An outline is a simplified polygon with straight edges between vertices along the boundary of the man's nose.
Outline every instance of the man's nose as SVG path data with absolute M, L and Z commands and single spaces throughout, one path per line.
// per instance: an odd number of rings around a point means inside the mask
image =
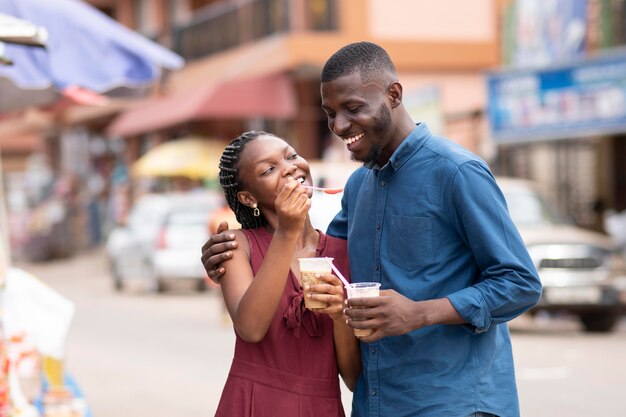
M 340 115 L 337 115 L 334 120 L 332 124 L 331 129 L 336 135 L 341 137 L 342 136 L 349 130 L 350 126 L 350 124 L 348 120 Z

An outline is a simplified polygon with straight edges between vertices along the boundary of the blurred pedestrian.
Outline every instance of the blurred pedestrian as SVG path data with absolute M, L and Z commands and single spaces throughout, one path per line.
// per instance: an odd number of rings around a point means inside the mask
M 328 307 L 315 312 L 304 308 L 298 257 L 333 257 L 345 274 L 349 274 L 346 242 L 323 234 L 313 228 L 308 217 L 312 190 L 302 188 L 301 183 L 311 184 L 309 165 L 285 141 L 269 133 L 252 131 L 242 134 L 227 146 L 221 158 L 219 179 L 229 205 L 243 229 L 228 231 L 244 250 L 237 251 L 221 281 L 222 293 L 236 332 L 235 352 L 229 375 L 215 416 L 240 416 L 271 415 L 275 417 L 291 417 L 315 415 L 340 417 L 344 415 L 338 377 L 339 373 L 348 387 L 352 389 L 361 370 L 358 343 L 343 314 L 343 286 L 340 280 L 331 274 L 324 274 L 319 278 L 326 283 L 312 286 L 312 298 L 327 303 Z
M 432 134 L 424 123 L 415 124 L 403 104 L 403 89 L 390 56 L 379 46 L 366 41 L 341 47 L 324 65 L 321 82 L 322 106 L 327 115 L 329 129 L 343 140 L 354 159 L 365 163 L 347 180 L 341 210 L 327 229 L 329 235 L 348 239 L 351 271 L 355 281 L 377 281 L 383 285 L 379 297 L 347 300 L 350 327 L 374 330 L 373 334 L 360 339 L 363 371 L 355 387 L 352 416 L 520 416 L 510 337 L 506 323 L 535 305 L 540 296 L 541 284 L 525 246 L 509 215 L 504 197 L 486 163 L 461 146 Z M 203 249 L 203 263 L 214 280 L 227 268 L 220 263 L 237 255 L 226 234 L 213 235 Z

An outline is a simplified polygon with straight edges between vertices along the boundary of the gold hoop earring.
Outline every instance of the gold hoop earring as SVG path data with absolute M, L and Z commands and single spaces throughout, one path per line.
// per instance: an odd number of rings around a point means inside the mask
M 253 208 L 253 216 L 258 217 L 260 216 L 260 210 L 258 208 L 256 203 L 255 203 L 252 208 Z

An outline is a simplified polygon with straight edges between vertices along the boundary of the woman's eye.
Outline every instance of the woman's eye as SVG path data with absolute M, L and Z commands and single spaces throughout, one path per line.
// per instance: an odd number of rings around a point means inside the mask
M 274 170 L 274 167 L 271 167 L 267 168 L 264 172 L 263 170 L 262 175 L 266 175 L 270 173 Z

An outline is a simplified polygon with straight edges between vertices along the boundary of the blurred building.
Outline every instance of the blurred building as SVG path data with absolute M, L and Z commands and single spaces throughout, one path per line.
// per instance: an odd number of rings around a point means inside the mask
M 626 1 L 621 0 L 510 0 L 502 3 L 501 24 L 503 69 L 488 75 L 489 104 L 488 109 L 492 136 L 498 150 L 498 172 L 536 180 L 579 225 L 602 230 L 604 212 L 610 209 L 621 211 L 626 209 L 626 55 L 625 42 Z
M 193 133 L 228 139 L 247 129 L 265 129 L 286 137 L 308 158 L 321 158 L 327 149 L 341 144 L 330 136 L 319 95 L 319 78 L 324 61 L 340 47 L 353 41 L 371 40 L 380 44 L 390 53 L 395 62 L 405 89 L 405 102 L 416 119 L 427 121 L 433 130 L 445 134 L 473 150 L 480 151 L 484 134 L 482 114 L 486 101 L 483 71 L 498 64 L 499 56 L 497 25 L 498 0 L 443 0 L 435 2 L 424 0 L 395 0 L 392 5 L 384 0 L 235 0 L 228 1 L 168 0 L 100 1 L 99 5 L 121 21 L 155 38 L 171 43 L 174 49 L 189 61 L 186 68 L 170 77 L 166 94 L 139 107 L 124 112 L 111 123 L 107 132 L 113 137 L 124 137 L 130 149 L 138 154 L 150 142 Z
M 153 186 L 150 182 L 136 182 L 130 174 L 133 163 L 150 148 L 165 141 L 191 136 L 223 140 L 232 138 L 247 129 L 264 129 L 285 137 L 307 158 L 341 160 L 348 158 L 344 145 L 329 132 L 319 93 L 322 66 L 331 54 L 347 43 L 364 40 L 374 41 L 384 47 L 394 59 L 404 90 L 404 102 L 416 121 L 424 121 L 437 133 L 444 134 L 488 159 L 492 158 L 484 115 L 487 99 L 484 71 L 500 65 L 499 15 L 506 2 L 502 0 L 395 0 L 391 2 L 384 0 L 85 0 L 112 18 L 182 55 L 188 61 L 185 69 L 165 75 L 144 99 L 114 99 L 104 106 L 65 105 L 32 112 L 28 122 L 21 116 L 7 141 L 0 137 L 0 147 L 6 166 L 13 170 L 11 178 L 27 178 L 35 174 L 24 174 L 30 156 L 34 151 L 46 156 L 38 159 L 61 185 L 57 189 L 64 190 L 72 183 L 72 199 L 81 215 L 78 229 L 90 236 L 78 238 L 82 246 L 98 242 L 110 223 L 120 221 L 134 191 L 142 192 Z M 0 113 L 0 134 L 5 123 Z M 4 142 L 21 145 L 11 149 Z

